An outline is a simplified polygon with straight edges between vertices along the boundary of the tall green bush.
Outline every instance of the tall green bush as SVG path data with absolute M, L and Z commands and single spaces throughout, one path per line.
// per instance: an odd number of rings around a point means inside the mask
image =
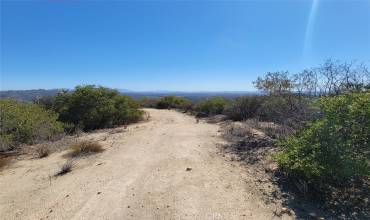
M 132 123 L 136 122 L 140 120 L 143 114 L 143 111 L 139 110 L 140 104 L 134 100 L 130 97 L 121 95 L 114 97 L 115 108 L 115 112 L 113 122 L 114 120 L 114 124 L 125 124 Z
M 225 99 L 221 97 L 215 97 L 208 99 L 197 104 L 195 108 L 196 111 L 201 115 L 207 116 L 211 115 L 222 114 L 226 105 L 228 104 L 228 101 Z
M 46 110 L 36 104 L 21 102 L 9 99 L 2 99 L 0 102 L 0 134 L 1 150 L 6 150 L 22 143 L 30 144 L 41 141 L 52 139 L 63 132 L 63 124 L 57 121 L 58 115 L 54 112 Z
M 114 90 L 103 87 L 98 87 L 91 85 L 85 86 L 77 86 L 73 92 L 63 92 L 54 97 L 52 101 L 51 108 L 59 114 L 59 118 L 61 121 L 84 130 L 90 130 L 109 127 L 116 125 L 126 124 L 137 121 L 141 118 L 142 112 L 139 108 L 139 105 L 130 97 L 121 95 L 117 90 Z
M 277 160 L 280 167 L 288 173 L 304 178 L 319 179 L 329 181 L 334 181 L 359 176 L 370 176 L 370 93 L 347 94 L 331 97 L 320 98 L 319 103 L 322 110 L 323 118 L 315 121 L 298 135 L 287 139 L 281 142 L 282 152 L 277 155 Z
M 159 99 L 156 105 L 157 108 L 160 109 L 169 109 L 173 108 L 178 109 L 187 109 L 191 106 L 191 102 L 187 99 L 183 97 L 173 96 L 164 96 Z

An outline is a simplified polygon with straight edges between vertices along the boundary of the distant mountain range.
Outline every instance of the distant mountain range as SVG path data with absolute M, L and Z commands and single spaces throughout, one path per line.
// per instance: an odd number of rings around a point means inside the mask
M 217 96 L 222 97 L 229 99 L 230 99 L 242 96 L 246 96 L 257 95 L 262 94 L 258 92 L 244 91 L 230 91 L 208 92 L 204 91 L 200 92 L 192 92 L 170 91 L 155 91 L 153 92 L 149 91 L 147 92 L 125 92 L 124 94 L 128 95 L 136 99 L 143 98 L 141 97 L 157 98 L 170 95 L 184 97 L 194 101 L 202 100 L 203 99 Z
M 61 89 L 47 89 L 49 90 L 41 89 L 35 89 L 31 90 L 16 90 L 0 91 L 0 98 L 10 98 L 18 100 L 27 101 L 33 101 L 39 98 L 44 97 L 50 96 L 54 96 L 63 90 Z
M 219 96 L 227 98 L 233 98 L 241 96 L 255 95 L 262 94 L 258 92 L 248 91 L 224 91 L 214 92 L 210 91 L 210 92 L 205 91 L 197 92 L 168 91 L 152 91 L 138 92 L 126 89 L 117 89 L 120 93 L 128 95 L 136 99 L 144 97 L 156 98 L 169 95 L 180 96 L 188 98 L 192 100 L 198 100 L 210 97 Z M 32 90 L 16 90 L 0 91 L 0 98 L 10 98 L 25 101 L 33 101 L 41 97 L 54 96 L 64 89 L 34 89 Z

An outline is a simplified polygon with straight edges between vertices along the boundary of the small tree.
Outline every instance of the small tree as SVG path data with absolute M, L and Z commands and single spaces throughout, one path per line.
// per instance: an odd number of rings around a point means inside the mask
M 264 91 L 269 93 L 270 94 L 276 94 L 280 95 L 289 92 L 293 89 L 294 85 L 291 79 L 290 79 L 287 71 L 281 71 L 279 72 L 268 72 L 265 76 L 264 78 L 258 77 L 257 80 L 253 82 L 256 88 Z
M 333 61 L 330 59 L 328 59 L 319 67 L 315 69 L 319 78 L 319 87 L 321 95 L 336 95 L 341 94 L 345 92 L 360 92 L 365 91 L 368 85 L 370 85 L 370 73 L 367 66 L 363 63 L 358 64 L 357 62 L 347 62 Z
M 294 127 L 299 127 L 303 124 L 301 122 L 309 117 L 310 113 L 309 106 L 309 100 L 303 97 L 303 92 L 314 85 L 315 81 L 310 78 L 314 75 L 309 72 L 304 72 L 300 74 L 296 74 L 294 78 L 290 76 L 287 71 L 282 72 L 268 72 L 264 78 L 259 77 L 254 83 L 257 89 L 268 92 L 268 96 L 261 105 L 259 109 L 259 116 L 264 120 L 272 121 L 287 124 Z M 295 92 L 299 91 L 298 96 Z
M 293 79 L 292 80 L 294 84 L 294 89 L 299 95 L 304 94 L 316 96 L 317 94 L 318 80 L 316 71 L 313 69 L 306 69 L 301 72 L 293 75 Z

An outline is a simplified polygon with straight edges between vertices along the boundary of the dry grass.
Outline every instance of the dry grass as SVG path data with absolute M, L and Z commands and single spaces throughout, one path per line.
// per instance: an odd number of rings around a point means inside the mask
M 250 126 L 247 125 L 243 123 L 232 123 L 227 129 L 226 127 L 225 134 L 227 139 L 234 139 L 234 137 L 241 138 L 252 136 L 253 136 L 253 131 Z
M 38 158 L 42 158 L 47 157 L 50 153 L 50 152 L 49 148 L 45 145 L 41 145 L 37 147 L 36 150 L 36 151 Z
M 75 157 L 89 154 L 94 153 L 98 153 L 103 151 L 104 150 L 102 146 L 102 145 L 97 142 L 91 141 L 81 141 L 71 145 L 70 147 L 71 153 L 70 151 L 70 156 Z
M 149 121 L 151 117 L 149 113 L 148 112 L 144 112 L 143 119 L 147 121 Z
M 271 138 L 276 139 L 278 139 L 286 137 L 294 133 L 294 130 L 291 128 L 285 125 L 281 125 L 271 122 L 262 122 L 257 119 L 258 118 L 252 118 L 254 119 L 249 119 L 244 122 L 249 126 L 253 128 L 261 131 L 265 134 Z
M 61 176 L 66 174 L 67 173 L 71 172 L 74 165 L 74 164 L 73 160 L 67 160 L 61 167 L 59 171 L 54 175 L 57 176 Z

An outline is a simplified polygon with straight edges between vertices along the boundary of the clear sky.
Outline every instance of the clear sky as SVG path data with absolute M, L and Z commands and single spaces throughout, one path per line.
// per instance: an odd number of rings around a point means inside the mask
M 1 89 L 71 88 L 79 84 L 96 84 L 116 88 L 124 88 L 138 91 L 159 90 L 196 91 L 222 91 L 253 90 L 252 80 L 268 71 L 287 70 L 293 72 L 322 63 L 327 58 L 350 60 L 370 61 L 370 0 L 348 0 L 280 1 L 276 0 L 246 1 L 159 1 L 136 2 L 122 1 L 76 1 L 70 0 L 26 1 L 1 1 Z

